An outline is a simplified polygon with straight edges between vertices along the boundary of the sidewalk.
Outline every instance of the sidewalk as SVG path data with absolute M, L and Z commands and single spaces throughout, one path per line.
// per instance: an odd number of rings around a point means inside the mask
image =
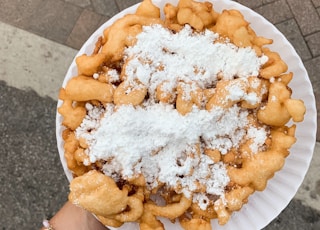
M 66 200 L 69 188 L 61 166 L 57 150 L 55 136 L 55 119 L 57 95 L 67 69 L 78 50 L 90 35 L 103 23 L 119 11 L 141 1 L 135 0 L 28 0 L 24 1 L 16 0 L 0 0 L 0 131 L 0 181 L 1 185 L 0 200 L 0 226 L 3 230 L 20 229 L 35 229 L 40 228 L 42 219 L 53 215 Z M 319 117 L 320 96 L 320 0 L 240 0 L 239 2 L 261 14 L 276 26 L 287 38 L 295 48 L 303 61 L 313 85 L 318 111 L 318 125 L 317 142 L 313 161 L 304 182 L 294 199 L 278 218 L 273 221 L 265 230 L 320 229 L 320 123 Z

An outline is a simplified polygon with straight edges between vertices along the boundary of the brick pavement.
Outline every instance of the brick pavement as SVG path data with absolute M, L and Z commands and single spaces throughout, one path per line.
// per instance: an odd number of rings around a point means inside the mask
M 97 0 L 93 1 L 87 0 L 27 0 L 23 1 L 17 0 L 0 0 L 0 20 L 4 22 L 73 48 L 78 50 L 86 40 L 98 27 L 115 14 L 127 7 L 139 2 L 139 0 Z M 320 0 L 238 0 L 238 2 L 254 10 L 262 15 L 277 27 L 287 38 L 295 48 L 305 65 L 313 85 L 317 102 L 318 112 L 320 105 L 320 81 L 318 75 L 320 69 Z M 319 124 L 318 129 L 317 140 L 320 140 Z M 320 122 L 319 112 L 318 113 L 318 125 Z

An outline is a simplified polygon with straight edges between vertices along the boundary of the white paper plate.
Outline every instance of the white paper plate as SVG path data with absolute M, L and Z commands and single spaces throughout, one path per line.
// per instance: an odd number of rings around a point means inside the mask
M 268 46 L 273 50 L 278 52 L 289 67 L 289 71 L 294 72 L 294 77 L 290 85 L 293 90 L 292 97 L 302 99 L 305 103 L 307 110 L 303 123 L 298 123 L 296 133 L 297 141 L 291 149 L 291 153 L 288 157 L 282 170 L 276 173 L 274 177 L 269 181 L 266 189 L 262 192 L 256 192 L 249 198 L 249 202 L 238 212 L 235 212 L 228 223 L 224 226 L 219 226 L 216 220 L 212 220 L 212 229 L 231 230 L 237 229 L 240 230 L 261 229 L 270 223 L 285 208 L 296 193 L 303 180 L 311 161 L 316 140 L 316 115 L 315 100 L 309 78 L 301 60 L 292 46 L 282 34 L 270 23 L 260 15 L 250 9 L 232 1 L 210 0 L 214 5 L 215 10 L 220 12 L 224 9 L 236 9 L 240 10 L 257 34 L 274 40 L 273 44 Z M 78 56 L 84 53 L 91 54 L 93 50 L 96 41 L 106 27 L 110 26 L 116 19 L 120 18 L 129 13 L 134 13 L 138 5 L 134 5 L 118 14 L 109 20 L 93 33 L 80 50 L 76 56 Z M 62 118 L 58 112 L 56 118 L 56 132 L 58 148 L 62 164 L 66 175 L 70 182 L 72 178 L 72 173 L 68 170 L 64 156 L 63 141 L 61 135 L 63 128 L 61 124 Z M 75 60 L 73 60 L 66 75 L 62 86 L 65 86 L 68 80 L 77 74 L 77 70 Z M 160 220 L 165 224 L 165 229 L 176 230 L 182 229 L 178 224 L 174 224 L 164 219 Z M 152 1 L 162 9 L 166 1 L 176 5 L 179 0 L 154 0 Z M 129 223 L 117 229 L 125 230 L 129 230 L 139 229 L 137 224 Z M 58 108 L 62 102 L 58 101 Z

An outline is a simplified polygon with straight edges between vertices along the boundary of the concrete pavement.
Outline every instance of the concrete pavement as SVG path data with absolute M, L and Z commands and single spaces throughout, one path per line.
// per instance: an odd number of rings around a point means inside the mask
M 55 119 L 57 94 L 69 65 L 77 51 L 92 32 L 105 21 L 121 10 L 140 1 L 113 0 L 97 0 L 93 1 L 85 0 L 0 0 L 0 131 L 0 181 L 1 185 L 0 196 L 0 228 L 4 230 L 15 229 L 36 229 L 40 227 L 43 218 L 52 216 L 67 199 L 68 189 L 68 183 L 63 173 L 57 150 L 55 136 Z M 239 2 L 253 9 L 264 16 L 275 25 L 288 39 L 293 45 L 302 59 L 310 76 L 317 102 L 319 120 L 320 94 L 320 79 L 318 74 L 320 70 L 320 0 L 240 0 Z M 319 171 L 320 163 L 320 143 L 317 142 L 313 159 L 307 175 L 296 196 L 284 211 L 269 225 L 265 229 L 269 230 L 320 229 L 320 175 Z M 317 140 L 320 141 L 319 122 Z

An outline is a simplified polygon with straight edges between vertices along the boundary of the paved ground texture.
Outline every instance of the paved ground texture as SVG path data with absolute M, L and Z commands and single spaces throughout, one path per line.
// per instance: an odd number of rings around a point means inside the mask
M 42 219 L 53 215 L 66 200 L 68 192 L 68 183 L 61 167 L 56 145 L 55 132 L 55 121 L 57 94 L 67 69 L 77 51 L 93 31 L 115 14 L 125 8 L 139 2 L 139 0 L 0 0 L 0 159 L 0 229 L 4 230 L 19 229 L 40 229 Z M 319 123 L 320 93 L 320 0 L 240 0 L 239 2 L 258 12 L 275 25 L 287 38 L 295 48 L 303 61 L 312 83 L 318 110 L 318 127 L 317 141 L 320 141 Z M 312 162 L 307 175 L 297 194 L 284 211 L 264 229 L 269 230 L 320 229 L 320 177 L 319 173 L 320 161 L 320 143 L 317 142 Z

